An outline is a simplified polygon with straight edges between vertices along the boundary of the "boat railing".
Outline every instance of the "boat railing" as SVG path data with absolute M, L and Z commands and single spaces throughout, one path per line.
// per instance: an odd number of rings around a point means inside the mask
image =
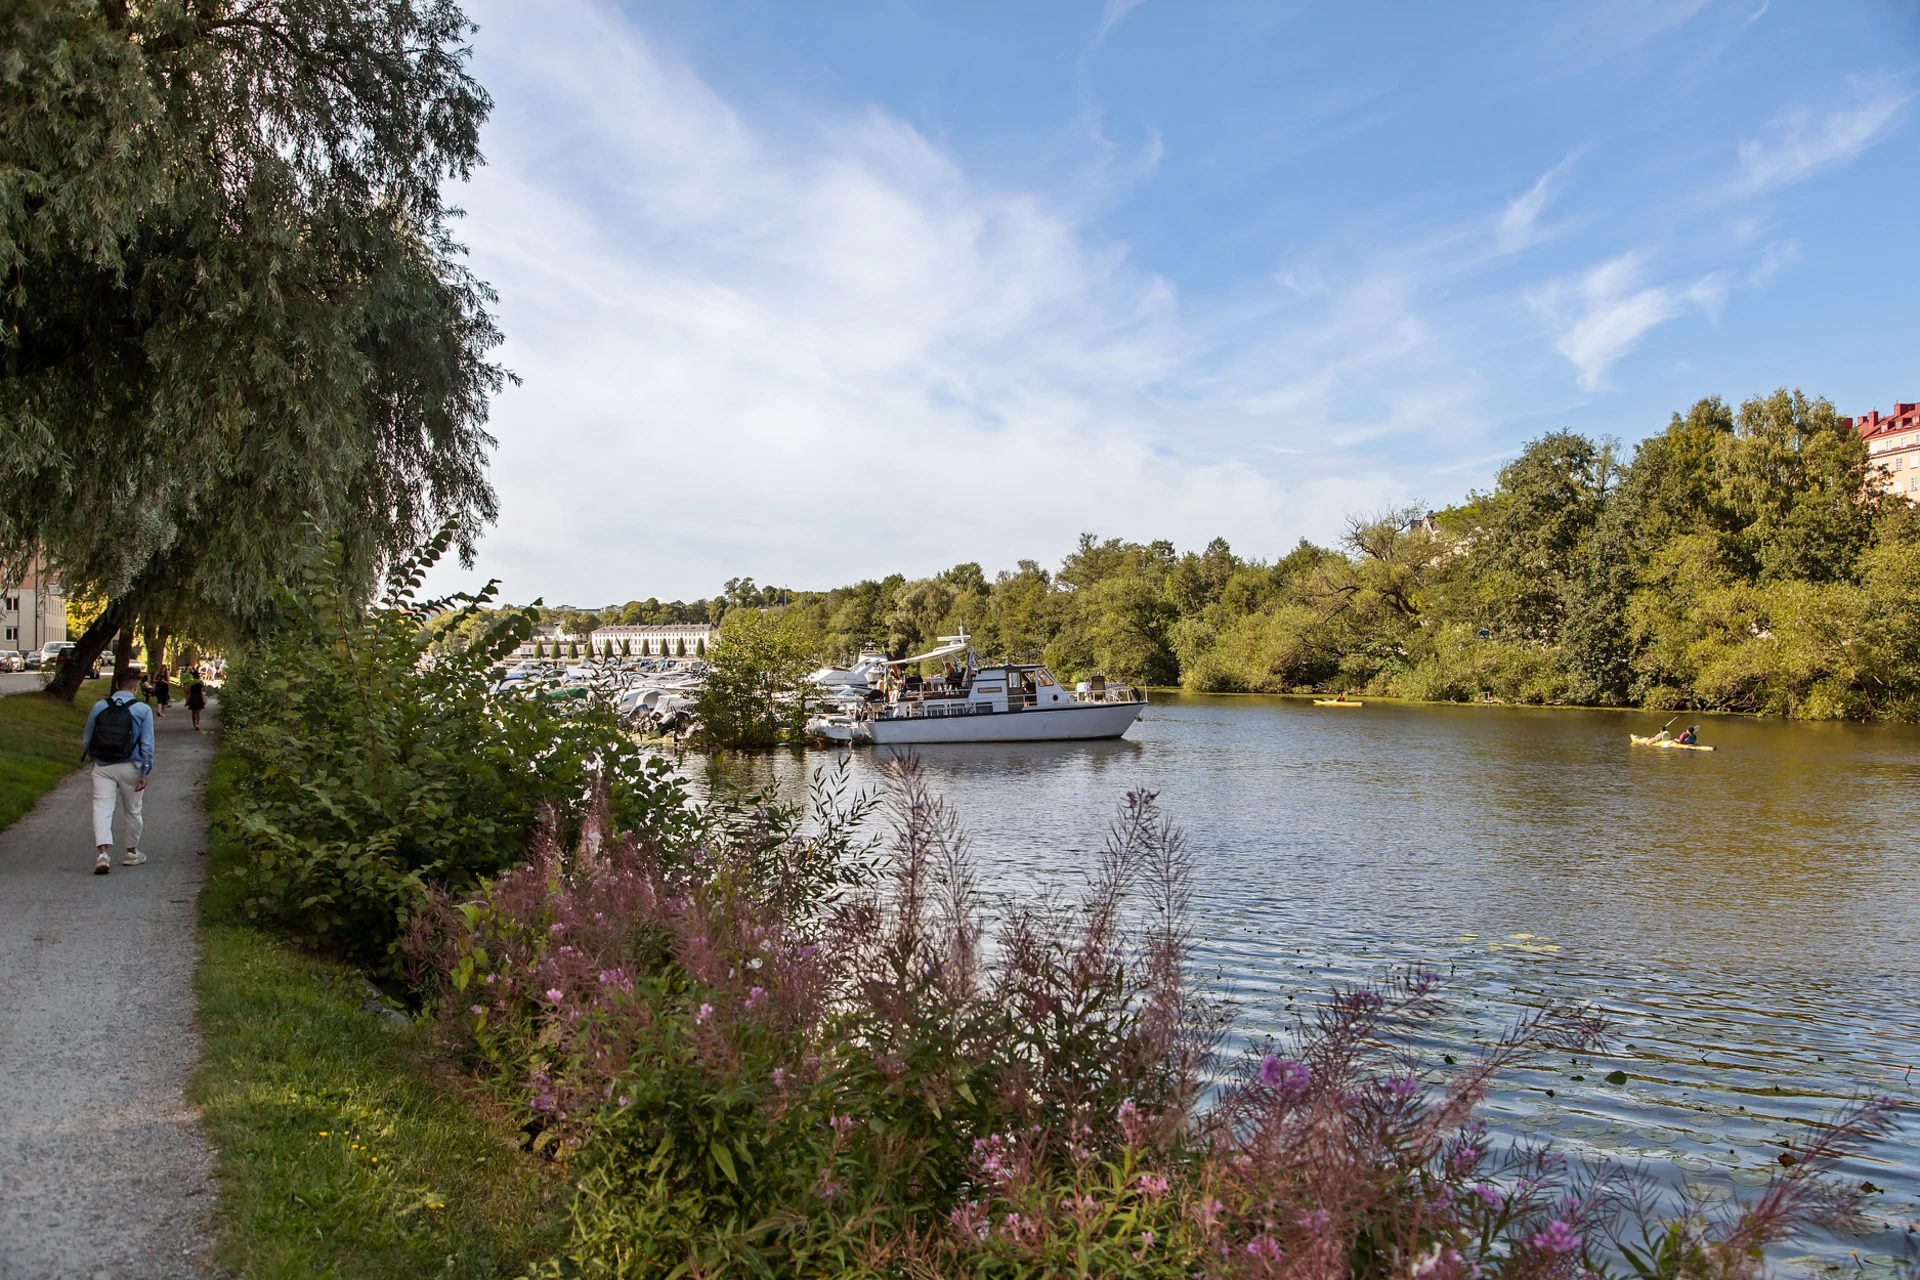
M 1075 689 L 1072 694 L 1074 701 L 1084 703 L 1127 703 L 1145 701 L 1145 690 L 1136 690 L 1124 685 L 1110 685 L 1103 689 Z

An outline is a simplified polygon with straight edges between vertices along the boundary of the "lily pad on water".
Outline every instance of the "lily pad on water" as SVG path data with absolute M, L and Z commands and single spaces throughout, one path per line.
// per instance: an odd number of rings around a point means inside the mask
M 1731 1198 L 1732 1192 L 1730 1188 L 1716 1184 L 1697 1182 L 1689 1182 L 1684 1185 L 1686 1193 L 1696 1200 L 1706 1204 L 1720 1203 Z
M 1669 1145 L 1680 1140 L 1682 1135 L 1678 1130 L 1661 1127 L 1648 1127 L 1635 1131 L 1642 1137 L 1661 1146 Z
M 1863 1215 L 1854 1215 L 1841 1221 L 1839 1225 L 1850 1234 L 1856 1237 L 1863 1237 L 1876 1235 L 1887 1229 L 1886 1224 L 1880 1220 Z
M 1672 1162 L 1682 1170 L 1689 1172 L 1706 1172 L 1714 1166 L 1710 1160 L 1697 1156 L 1686 1155 L 1677 1158 Z
M 1760 1187 L 1765 1186 L 1771 1182 L 1773 1178 L 1772 1172 L 1764 1169 L 1743 1169 L 1733 1170 L 1730 1175 L 1731 1179 L 1737 1184 L 1748 1187 Z
M 1895 1268 L 1905 1265 L 1905 1260 L 1897 1256 L 1888 1254 L 1869 1254 L 1862 1257 L 1863 1263 L 1872 1266 Z

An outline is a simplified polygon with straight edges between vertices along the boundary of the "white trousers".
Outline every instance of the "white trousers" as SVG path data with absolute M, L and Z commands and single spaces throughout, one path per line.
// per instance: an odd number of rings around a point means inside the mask
M 116 807 L 124 814 L 125 848 L 137 849 L 143 829 L 142 806 L 144 792 L 135 789 L 141 775 L 137 765 L 129 761 L 115 764 L 95 764 L 92 769 L 94 842 L 96 846 L 113 846 L 113 823 Z

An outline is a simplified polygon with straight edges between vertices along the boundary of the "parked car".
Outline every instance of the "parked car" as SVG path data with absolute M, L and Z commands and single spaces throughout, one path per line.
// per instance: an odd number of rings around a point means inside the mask
M 23 653 L 21 670 L 39 670 L 42 665 L 41 654 L 39 650 L 28 650 Z
M 23 656 L 18 650 L 0 650 L 0 672 L 17 672 L 23 670 L 24 660 Z

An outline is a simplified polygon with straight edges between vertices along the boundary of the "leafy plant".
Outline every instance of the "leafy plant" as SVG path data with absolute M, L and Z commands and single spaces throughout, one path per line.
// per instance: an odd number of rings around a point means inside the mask
M 228 819 L 248 855 L 242 870 L 247 912 L 322 950 L 384 972 L 392 967 L 391 945 L 435 885 L 470 887 L 521 859 L 535 822 L 578 823 L 597 784 L 604 788 L 613 812 L 629 829 L 666 831 L 688 820 L 684 795 L 662 762 L 644 757 L 602 699 L 562 703 L 495 693 L 489 668 L 531 633 L 525 611 L 499 616 L 460 651 L 433 654 L 424 619 L 450 606 L 477 611 L 493 598 L 495 587 L 442 602 L 417 598 L 423 575 L 454 540 L 450 527 L 392 572 L 385 598 L 370 610 L 357 604 L 336 543 L 307 559 L 295 581 L 276 595 L 276 622 L 266 638 L 237 657 L 222 700 L 230 751 L 241 761 L 246 780 Z

